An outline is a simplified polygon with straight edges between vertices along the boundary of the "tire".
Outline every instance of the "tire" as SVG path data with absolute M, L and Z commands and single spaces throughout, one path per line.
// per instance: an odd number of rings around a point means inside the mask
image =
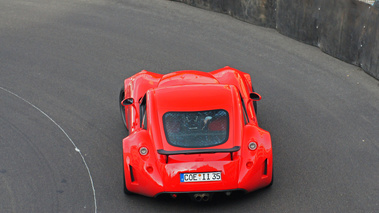
M 133 195 L 134 193 L 129 191 L 126 186 L 125 177 L 125 173 L 123 169 L 123 190 L 126 195 Z
M 124 98 L 125 95 L 124 88 L 123 86 L 120 91 L 119 98 L 119 104 L 121 116 L 123 123 L 126 129 L 128 130 L 126 123 L 125 108 L 121 103 L 121 102 Z
M 274 181 L 274 170 L 272 170 L 272 179 L 268 186 L 266 187 L 268 188 L 272 186 Z

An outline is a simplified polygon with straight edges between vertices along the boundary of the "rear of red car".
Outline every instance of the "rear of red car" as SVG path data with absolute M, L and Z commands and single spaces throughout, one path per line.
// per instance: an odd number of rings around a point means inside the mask
M 240 94 L 236 87 L 231 85 L 209 84 L 200 85 L 174 86 L 149 90 L 146 96 L 146 126 L 123 140 L 125 185 L 128 191 L 149 196 L 156 196 L 163 193 L 167 193 L 174 196 L 180 193 L 190 193 L 197 200 L 208 200 L 212 193 L 217 192 L 229 193 L 238 190 L 249 192 L 269 185 L 272 180 L 272 156 L 271 139 L 268 132 L 259 128 L 256 124 L 249 121 L 246 115 L 244 104 Z

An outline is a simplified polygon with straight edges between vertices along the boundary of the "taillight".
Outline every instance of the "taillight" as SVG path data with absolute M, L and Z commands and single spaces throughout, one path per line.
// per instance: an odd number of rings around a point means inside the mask
M 139 150 L 139 152 L 142 156 L 147 155 L 149 151 L 148 150 L 146 147 L 141 147 Z
M 256 142 L 251 142 L 248 144 L 248 148 L 252 151 L 256 150 L 257 148 L 258 147 Z

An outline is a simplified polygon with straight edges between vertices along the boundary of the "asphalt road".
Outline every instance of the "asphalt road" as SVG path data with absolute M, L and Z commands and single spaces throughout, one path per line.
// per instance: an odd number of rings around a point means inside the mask
M 275 30 L 254 26 L 234 19 L 228 16 L 194 8 L 184 4 L 162 0 L 0 0 L 0 212 L 291 212 L 379 212 L 379 83 L 361 70 L 322 53 L 317 48 L 306 45 L 280 35 Z M 119 113 L 117 99 L 119 90 L 124 79 L 143 69 L 160 73 L 165 73 L 185 69 L 211 71 L 228 65 L 251 74 L 255 90 L 264 97 L 258 104 L 258 118 L 260 125 L 272 133 L 274 153 L 275 181 L 272 188 L 261 190 L 241 197 L 221 198 L 201 205 L 185 199 L 176 200 L 155 199 L 138 196 L 124 196 L 122 189 L 122 152 L 121 141 L 126 135 Z

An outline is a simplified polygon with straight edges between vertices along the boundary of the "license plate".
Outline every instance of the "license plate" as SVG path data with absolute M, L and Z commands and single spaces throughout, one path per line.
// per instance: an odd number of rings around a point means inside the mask
M 221 181 L 221 172 L 207 172 L 205 173 L 180 173 L 180 182 L 198 182 L 215 181 Z

